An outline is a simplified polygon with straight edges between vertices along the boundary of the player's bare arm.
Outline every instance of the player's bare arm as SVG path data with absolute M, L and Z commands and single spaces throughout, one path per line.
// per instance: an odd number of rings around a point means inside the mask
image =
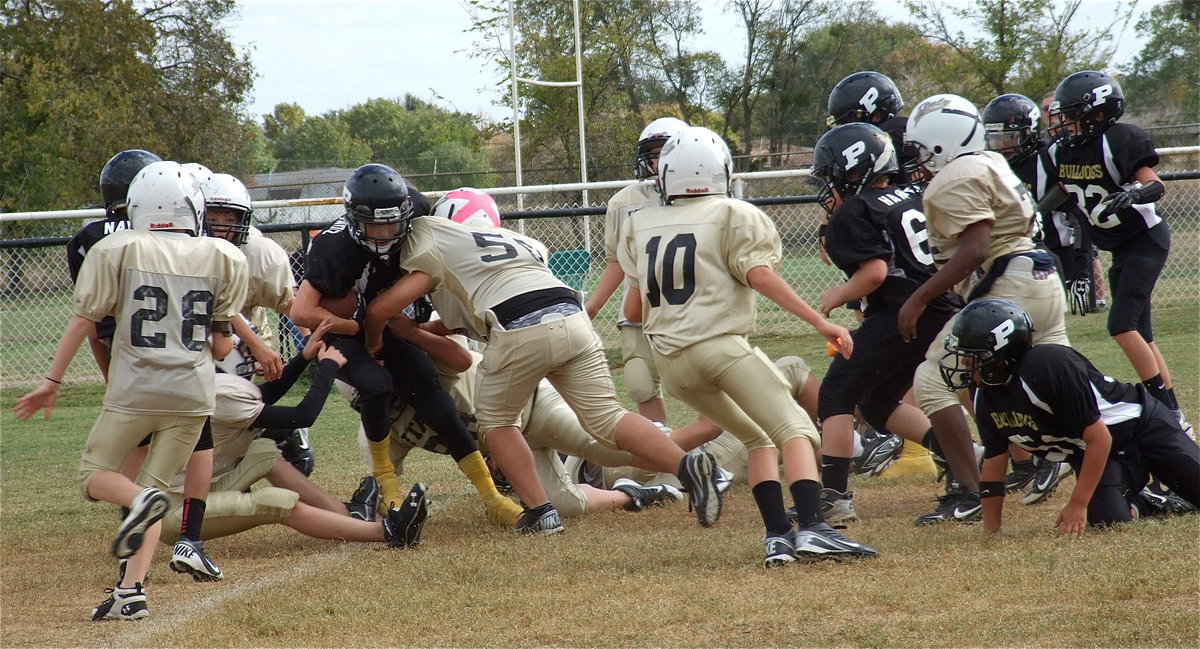
M 1057 517 L 1056 528 L 1067 537 L 1079 538 L 1083 536 L 1087 523 L 1087 509 L 1106 466 L 1112 446 L 1112 438 L 1107 426 L 1102 419 L 1098 419 L 1083 430 L 1082 438 L 1086 445 L 1083 455 L 1082 465 L 1069 501 Z
M 845 283 L 827 289 L 820 295 L 820 312 L 827 317 L 833 309 L 843 306 L 848 302 L 861 299 L 877 290 L 884 282 L 888 273 L 887 263 L 882 259 L 877 258 L 863 261 L 854 273 Z
M 903 304 L 898 314 L 898 327 L 901 337 L 907 342 L 915 340 L 917 332 L 917 322 L 930 301 L 953 288 L 965 279 L 986 260 L 987 252 L 992 229 L 992 222 L 986 220 L 974 223 L 967 227 L 959 237 L 960 246 L 949 260 L 937 270 L 937 272 L 915 290 Z
M 620 285 L 625 275 L 618 262 L 612 261 L 607 264 L 599 280 L 596 288 L 592 294 L 587 300 L 584 307 L 588 314 L 589 318 L 594 319 Z
M 1004 483 L 1010 456 L 1007 451 L 997 456 L 988 458 L 983 461 L 980 481 L 981 487 L 987 483 L 998 485 L 996 492 L 985 495 L 981 493 L 983 528 L 986 533 L 993 533 L 998 532 L 1002 524 L 1002 514 L 1005 492 Z
M 368 306 L 365 330 L 365 345 L 370 353 L 375 354 L 381 349 L 383 328 L 390 319 L 401 314 L 405 308 L 418 298 L 430 292 L 434 288 L 432 276 L 420 271 L 412 271 L 399 280 L 391 287 L 373 299 Z
M 768 266 L 756 266 L 750 270 L 746 277 L 748 285 L 786 310 L 807 322 L 812 326 L 847 359 L 851 356 L 853 349 L 853 342 L 848 330 L 827 320 L 797 295 L 787 282 Z
M 44 410 L 44 419 L 49 420 L 60 393 L 60 386 L 71 361 L 89 332 L 94 332 L 96 322 L 79 315 L 73 315 L 66 327 L 56 350 L 54 358 L 43 382 L 38 388 L 19 398 L 13 410 L 18 420 L 25 421 L 40 410 Z
M 314 329 L 327 317 L 333 317 L 333 325 L 331 329 L 334 333 L 349 335 L 356 335 L 359 331 L 359 324 L 352 319 L 336 314 L 321 306 L 320 302 L 324 296 L 320 291 L 307 280 L 303 280 L 298 288 L 297 292 L 290 309 L 290 317 L 297 326 Z
M 399 315 L 391 319 L 388 323 L 388 329 L 397 336 L 421 348 L 435 361 L 457 372 L 463 372 L 470 368 L 473 362 L 470 352 L 467 348 L 445 337 L 447 334 L 439 335 L 423 328 L 404 315 Z

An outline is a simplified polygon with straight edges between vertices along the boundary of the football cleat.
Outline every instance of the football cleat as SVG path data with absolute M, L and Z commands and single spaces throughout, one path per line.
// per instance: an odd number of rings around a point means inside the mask
M 365 476 L 348 501 L 344 502 L 351 517 L 365 521 L 374 521 L 381 495 L 381 491 L 378 481 L 372 476 Z
M 1172 409 L 1171 411 L 1175 416 L 1180 427 L 1188 437 L 1196 441 L 1196 437 L 1194 429 L 1187 419 L 1182 409 Z
M 385 538 L 391 547 L 414 547 L 420 544 L 423 527 L 428 516 L 428 511 L 431 501 L 428 497 L 426 485 L 416 482 L 401 503 L 390 507 L 382 522 Z
M 852 466 L 855 474 L 873 476 L 879 475 L 888 469 L 899 457 L 903 449 L 904 441 L 899 435 L 891 434 L 882 434 L 869 428 L 861 438 L 862 452 L 852 458 Z
M 1068 463 L 1054 462 L 1042 459 L 1039 463 L 1036 474 L 1026 493 L 1022 498 L 1022 503 L 1028 505 L 1036 503 L 1046 499 L 1052 495 L 1063 478 L 1069 475 L 1072 471 Z
M 277 446 L 285 460 L 306 476 L 311 476 L 315 466 L 315 454 L 309 441 L 309 428 L 299 428 L 291 431 L 276 442 Z
M 825 559 L 868 558 L 878 556 L 878 552 L 870 547 L 852 540 L 838 532 L 827 523 L 823 522 L 796 529 L 793 534 L 793 543 L 796 559 L 810 561 Z
M 822 488 L 819 493 L 824 520 L 833 525 L 849 522 L 858 521 L 852 498 L 853 491 L 840 492 L 829 488 Z
M 957 522 L 966 523 L 977 522 L 982 519 L 982 508 L 979 495 L 975 493 L 967 491 L 954 482 L 943 496 L 939 497 L 939 503 L 934 512 L 918 517 L 915 522 L 916 525 L 924 525 L 945 522 Z
M 137 494 L 131 504 L 129 514 L 124 518 L 112 543 L 111 553 L 119 559 L 125 559 L 134 555 L 142 545 L 146 529 L 163 518 L 169 509 L 170 501 L 165 492 L 153 487 L 148 487 Z
M 1033 459 L 1024 461 L 1014 461 L 1011 463 L 1012 471 L 1005 476 L 1005 485 L 1006 493 L 1012 493 L 1024 488 L 1032 482 L 1037 474 L 1037 466 Z
M 694 451 L 687 454 L 681 459 L 677 475 L 683 490 L 688 493 L 690 511 L 694 510 L 701 525 L 710 528 L 720 516 L 722 504 L 722 496 L 717 483 L 718 467 L 713 456 L 706 451 Z
M 550 535 L 560 533 L 565 530 L 559 512 L 550 504 L 548 503 L 542 506 L 531 509 L 525 509 L 521 519 L 515 524 L 515 531 L 521 534 L 538 535 Z
M 120 586 L 104 590 L 111 595 L 92 610 L 92 621 L 113 620 L 137 620 L 149 616 L 147 600 L 141 583 L 137 583 L 133 588 L 124 588 Z
M 202 541 L 194 541 L 180 537 L 173 549 L 172 558 L 169 564 L 170 569 L 175 572 L 189 574 L 198 582 L 219 581 L 223 578 L 223 572 L 215 563 L 210 560 L 204 552 Z
M 716 481 L 716 488 L 719 493 L 724 494 L 731 488 L 734 478 L 734 474 L 727 470 L 718 466 L 717 468 Z
M 1158 480 L 1153 480 L 1136 496 L 1132 500 L 1132 504 L 1138 511 L 1140 517 L 1172 516 L 1188 514 L 1196 511 L 1196 507 L 1187 501 L 1175 495 Z
M 765 540 L 765 552 L 764 567 L 769 568 L 795 562 L 796 558 L 793 543 L 793 536 L 789 530 L 789 533 L 782 535 L 769 534 Z
M 654 505 L 662 505 L 668 501 L 677 501 L 683 498 L 682 492 L 670 485 L 663 484 L 643 486 L 634 481 L 627 478 L 620 478 L 613 484 L 613 490 L 619 491 L 629 496 L 632 501 L 623 508 L 633 512 L 641 511 L 647 507 Z

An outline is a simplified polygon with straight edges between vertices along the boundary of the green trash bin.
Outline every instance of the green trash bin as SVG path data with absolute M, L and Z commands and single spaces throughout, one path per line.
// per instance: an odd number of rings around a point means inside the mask
M 581 292 L 586 292 L 585 285 L 590 270 L 591 260 L 590 252 L 584 249 L 572 249 L 553 252 L 548 261 L 548 266 L 554 275 L 572 288 Z

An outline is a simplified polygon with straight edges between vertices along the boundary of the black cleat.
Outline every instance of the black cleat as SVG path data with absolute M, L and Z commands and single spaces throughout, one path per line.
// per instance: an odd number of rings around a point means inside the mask
M 420 538 L 423 526 L 428 516 L 428 508 L 431 502 L 426 494 L 427 490 L 423 483 L 415 483 L 405 498 L 404 502 L 398 505 L 394 504 L 388 511 L 382 523 L 386 539 L 392 547 L 414 547 L 420 544 Z

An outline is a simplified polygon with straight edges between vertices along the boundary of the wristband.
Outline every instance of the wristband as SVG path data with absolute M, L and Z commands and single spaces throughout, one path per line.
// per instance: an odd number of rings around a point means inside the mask
M 1001 481 L 981 481 L 979 494 L 980 498 L 999 497 L 1003 497 L 1006 492 L 1005 482 Z
M 218 321 L 214 320 L 211 325 L 211 329 L 213 332 L 222 333 L 228 335 L 232 332 L 232 325 L 230 321 Z

